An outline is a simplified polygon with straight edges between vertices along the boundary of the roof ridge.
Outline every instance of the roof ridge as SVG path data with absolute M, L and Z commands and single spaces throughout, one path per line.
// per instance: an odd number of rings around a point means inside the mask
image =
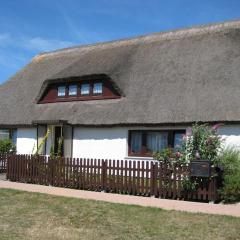
M 144 35 L 116 40 L 113 40 L 104 42 L 100 42 L 93 44 L 79 45 L 67 48 L 60 49 L 48 52 L 44 52 L 37 55 L 32 60 L 37 60 L 48 56 L 52 56 L 58 54 L 70 52 L 82 49 L 92 49 L 96 47 L 112 47 L 117 45 L 132 44 L 136 44 L 142 42 L 153 42 L 159 40 L 167 40 L 184 38 L 212 32 L 217 32 L 222 30 L 229 29 L 236 27 L 240 27 L 240 18 L 239 20 L 225 21 L 226 22 L 199 25 L 185 28 L 181 28 L 173 30 L 169 30 L 165 31 L 152 33 Z

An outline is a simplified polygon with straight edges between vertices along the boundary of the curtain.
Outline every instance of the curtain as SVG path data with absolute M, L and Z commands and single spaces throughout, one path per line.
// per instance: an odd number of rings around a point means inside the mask
M 148 132 L 147 135 L 147 149 L 152 152 L 158 152 L 162 150 L 168 146 L 168 133 L 166 132 Z
M 181 147 L 183 140 L 183 133 L 175 133 L 174 136 L 174 148 L 176 149 Z
M 141 151 L 142 143 L 142 133 L 140 132 L 132 132 L 131 135 L 131 151 L 134 152 L 139 152 Z

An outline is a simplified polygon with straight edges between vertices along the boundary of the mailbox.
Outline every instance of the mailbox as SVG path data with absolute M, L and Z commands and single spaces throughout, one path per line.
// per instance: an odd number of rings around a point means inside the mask
M 211 171 L 211 165 L 209 160 L 194 160 L 190 162 L 190 176 L 193 177 L 210 177 Z

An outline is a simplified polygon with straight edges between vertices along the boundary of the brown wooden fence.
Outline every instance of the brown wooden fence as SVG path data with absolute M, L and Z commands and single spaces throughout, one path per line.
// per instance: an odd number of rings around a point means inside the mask
M 51 159 L 47 157 L 40 156 L 20 155 L 13 155 L 8 157 L 7 166 L 7 179 L 13 181 L 70 188 L 97 191 L 145 196 L 154 196 L 158 198 L 183 199 L 188 200 L 213 201 L 217 200 L 216 185 L 216 178 L 206 179 L 196 179 L 197 183 L 197 190 L 193 192 L 186 191 L 183 187 L 183 179 L 189 175 L 189 168 L 178 165 L 171 166 L 167 164 L 157 162 L 141 161 L 110 160 L 69 158 Z

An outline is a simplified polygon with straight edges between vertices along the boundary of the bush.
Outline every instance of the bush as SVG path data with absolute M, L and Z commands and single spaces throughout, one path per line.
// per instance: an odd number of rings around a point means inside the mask
M 182 144 L 178 149 L 174 149 L 168 148 L 161 151 L 153 154 L 153 158 L 163 162 L 170 163 L 179 163 L 183 165 L 188 165 L 191 160 L 200 159 L 205 160 L 209 160 L 212 165 L 216 165 L 218 160 L 218 154 L 221 150 L 222 138 L 218 135 L 217 130 L 222 124 L 217 124 L 212 127 L 207 124 L 196 124 L 192 125 L 191 132 L 188 132 L 188 135 L 184 135 L 183 139 Z
M 217 124 L 212 127 L 211 127 L 207 124 L 195 124 L 192 126 L 191 133 L 188 137 L 187 135 L 183 144 L 183 151 L 186 155 L 187 160 L 189 161 L 197 159 L 200 159 L 209 160 L 213 165 L 217 163 L 218 158 L 218 154 L 221 149 L 221 145 L 222 141 L 220 136 L 218 135 L 217 130 L 221 124 Z
M 14 144 L 10 141 L 12 140 L 6 139 L 2 140 L 0 140 L 0 154 L 7 154 L 14 153 L 16 152 L 16 148 Z
M 172 164 L 177 163 L 184 164 L 185 162 L 185 157 L 178 149 L 177 151 L 172 148 L 166 148 L 159 152 L 157 152 L 153 154 L 153 158 L 161 162 L 167 163 L 168 164 Z
M 233 148 L 227 147 L 229 148 L 224 149 L 220 155 L 219 158 L 219 164 L 221 164 L 222 165 L 224 169 L 223 174 L 223 185 L 219 192 L 220 192 L 221 198 L 226 202 L 235 202 L 240 201 L 240 150 Z

